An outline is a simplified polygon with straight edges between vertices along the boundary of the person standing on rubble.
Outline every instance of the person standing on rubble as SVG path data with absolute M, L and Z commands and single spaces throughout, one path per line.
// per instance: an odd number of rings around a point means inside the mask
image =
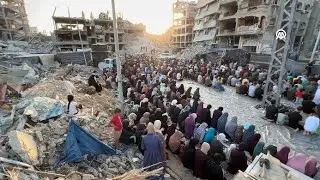
M 67 117 L 71 120 L 77 120 L 76 114 L 77 115 L 78 113 L 80 108 L 81 109 L 82 109 L 82 105 L 81 104 L 77 105 L 78 104 L 74 101 L 74 97 L 73 95 L 69 95 L 67 96 L 68 102 L 68 106 L 67 104 L 66 111 Z
M 114 114 L 111 120 L 108 125 L 110 127 L 112 127 L 113 125 L 114 129 L 113 138 L 114 138 L 115 144 L 116 149 L 121 149 L 119 140 L 121 136 L 123 128 L 121 117 L 121 110 L 118 108 L 117 107 L 114 111 Z

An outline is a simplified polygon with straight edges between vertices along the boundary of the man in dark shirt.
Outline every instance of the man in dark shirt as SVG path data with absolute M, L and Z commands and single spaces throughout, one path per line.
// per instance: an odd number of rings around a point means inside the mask
M 267 106 L 266 109 L 266 116 L 265 116 L 266 118 L 275 122 L 277 120 L 278 108 L 274 105 L 275 103 L 275 101 L 272 101 L 272 104 Z
M 316 104 L 311 100 L 303 100 L 302 105 L 302 111 L 305 113 L 310 114 L 315 112 L 314 109 L 316 106 Z
M 300 113 L 302 111 L 302 107 L 301 106 L 297 108 L 296 111 L 292 112 L 291 111 L 288 115 L 288 119 L 289 121 L 288 126 L 294 129 L 296 130 L 294 131 L 299 131 L 299 129 L 303 130 L 303 127 L 300 125 L 299 124 L 300 121 L 302 121 L 302 117 Z

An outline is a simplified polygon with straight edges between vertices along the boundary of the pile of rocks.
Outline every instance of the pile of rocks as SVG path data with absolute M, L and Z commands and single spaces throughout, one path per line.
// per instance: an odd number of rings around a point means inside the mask
M 80 172 L 88 174 L 92 174 L 95 177 L 100 179 L 109 177 L 115 177 L 115 176 L 123 174 L 133 169 L 136 169 L 141 168 L 142 164 L 141 165 L 143 157 L 142 154 L 137 151 L 135 153 L 135 151 L 131 149 L 126 152 L 126 153 L 119 156 L 115 155 L 116 156 L 112 156 L 100 155 L 96 157 L 91 157 L 87 156 L 83 162 L 79 163 L 72 163 L 64 164 L 57 169 L 57 172 L 60 172 L 64 174 L 69 174 L 70 170 L 74 170 Z
M 197 54 L 202 54 L 207 52 L 209 48 L 201 45 L 194 45 L 196 46 L 192 46 L 183 50 L 180 55 L 179 58 L 179 59 L 184 60 L 190 60 L 194 58 Z
M 13 105 L 11 111 L 8 111 L 7 119 L 10 120 L 10 128 L 6 129 L 5 135 L 0 137 L 1 148 L 0 149 L 0 156 L 9 159 L 10 161 L 28 163 L 21 167 L 31 169 L 35 167 L 42 172 L 53 171 L 52 167 L 62 155 L 68 130 L 68 120 L 61 111 L 64 111 L 67 100 L 67 95 L 73 94 L 77 103 L 83 105 L 83 111 L 79 113 L 78 121 L 81 127 L 100 140 L 108 144 L 113 143 L 112 134 L 112 128 L 105 127 L 110 118 L 113 109 L 115 105 L 115 96 L 113 90 L 109 90 L 104 88 L 102 92 L 98 94 L 91 89 L 87 87 L 87 80 L 96 68 L 73 65 L 75 66 L 64 67 L 54 72 L 47 72 L 45 76 L 39 83 L 23 92 L 19 104 Z M 54 172 L 66 175 L 75 171 L 81 172 L 87 174 L 92 174 L 94 178 L 99 178 L 113 177 L 126 172 L 134 168 L 139 168 L 143 155 L 130 149 L 126 153 L 120 156 L 114 156 L 110 157 L 103 155 L 96 157 L 86 157 L 84 161 L 80 163 L 68 163 L 61 166 Z M 24 179 L 39 179 L 47 176 L 37 172 L 32 172 L 20 171 L 18 176 Z M 4 163 L 8 168 L 13 166 L 9 163 Z M 26 113 L 29 109 L 32 113 L 30 114 Z M 44 117 L 50 117 L 44 121 Z M 52 112 L 55 117 L 52 117 Z

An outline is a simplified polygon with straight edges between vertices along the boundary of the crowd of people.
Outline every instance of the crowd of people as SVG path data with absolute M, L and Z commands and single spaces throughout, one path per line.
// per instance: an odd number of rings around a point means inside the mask
M 229 114 L 221 107 L 216 108 L 211 116 L 212 105 L 208 104 L 205 108 L 200 99 L 199 88 L 191 95 L 192 88 L 185 89 L 184 85 L 177 86 L 177 81 L 187 78 L 212 87 L 220 91 L 224 91 L 223 84 L 228 84 L 237 88 L 237 92 L 253 98 L 262 99 L 264 84 L 267 75 L 265 70 L 261 70 L 253 66 L 241 67 L 235 63 L 231 63 L 227 66 L 217 66 L 210 62 L 206 64 L 202 60 L 182 63 L 178 61 L 157 61 L 152 58 L 144 56 L 128 57 L 124 67 L 123 95 L 127 98 L 131 105 L 127 120 L 121 121 L 118 108 L 109 125 L 114 125 L 116 147 L 120 148 L 119 142 L 127 145 L 136 143 L 144 156 L 143 166 L 147 167 L 154 164 L 159 164 L 148 169 L 164 167 L 168 150 L 179 156 L 184 166 L 193 171 L 194 176 L 201 179 L 225 179 L 224 171 L 221 165 L 221 161 L 227 161 L 227 171 L 232 174 L 236 174 L 238 170 L 245 171 L 248 161 L 245 151 L 249 152 L 253 159 L 261 153 L 270 154 L 289 166 L 311 177 L 317 173 L 317 159 L 312 156 L 308 157 L 300 153 L 289 158 L 290 148 L 285 146 L 280 148 L 270 145 L 265 147 L 265 143 L 261 141 L 261 135 L 256 132 L 253 124 L 238 125 L 236 116 L 228 120 Z M 283 113 L 271 108 L 267 108 L 267 118 L 271 114 L 278 124 L 278 119 L 283 119 L 282 114 L 288 115 L 288 125 L 296 128 L 300 127 L 295 122 L 301 121 L 299 112 L 307 108 L 312 114 L 311 118 L 318 118 L 315 103 L 309 109 L 304 106 L 304 100 L 295 112 Z M 292 86 L 284 89 L 288 92 L 293 88 L 303 93 L 303 98 L 311 93 L 302 85 L 304 81 L 301 77 L 297 79 L 287 79 Z M 226 141 L 231 144 L 227 149 L 224 145 Z M 306 133 L 313 133 L 309 129 L 305 126 Z M 309 85 L 313 87 L 313 80 Z

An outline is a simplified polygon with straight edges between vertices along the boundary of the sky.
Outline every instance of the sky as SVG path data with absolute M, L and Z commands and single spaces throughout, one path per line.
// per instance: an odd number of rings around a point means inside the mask
M 111 0 L 25 0 L 28 17 L 30 26 L 37 27 L 40 32 L 46 31 L 47 33 L 53 31 L 54 29 L 52 17 L 55 7 L 57 7 L 55 16 L 68 16 L 68 7 L 70 8 L 70 17 L 81 17 L 82 11 L 84 12 L 86 17 L 89 18 L 91 11 L 96 19 L 98 17 L 100 12 L 105 12 L 112 9 Z M 154 34 L 159 34 L 163 33 L 171 26 L 172 22 L 172 6 L 173 0 L 115 0 L 116 6 L 116 11 L 123 14 L 124 19 L 127 19 L 134 23 L 144 23 L 147 27 L 147 32 Z

